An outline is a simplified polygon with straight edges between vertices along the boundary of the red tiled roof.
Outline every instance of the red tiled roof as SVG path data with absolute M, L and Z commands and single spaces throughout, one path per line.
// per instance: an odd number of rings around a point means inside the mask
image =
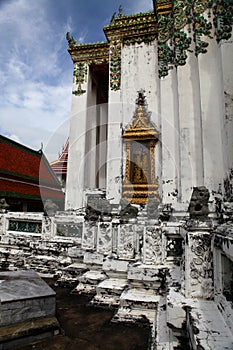
M 55 161 L 50 163 L 51 167 L 55 173 L 56 174 L 61 175 L 59 174 L 65 175 L 67 174 L 67 170 L 68 154 L 69 143 L 69 139 L 68 138 L 65 145 L 63 148 L 61 155 L 60 155 L 58 160 Z
M 61 186 L 49 164 L 44 154 L 40 151 L 35 151 L 5 137 L 0 135 L 0 196 L 14 196 L 34 198 L 40 198 L 40 197 L 60 200 L 64 200 L 64 194 L 62 191 Z

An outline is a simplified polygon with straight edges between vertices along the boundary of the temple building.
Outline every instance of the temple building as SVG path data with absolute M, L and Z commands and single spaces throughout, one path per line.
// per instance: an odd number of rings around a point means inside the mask
M 44 212 L 44 204 L 48 199 L 53 201 L 61 211 L 64 207 L 64 194 L 62 191 L 61 186 L 42 151 L 36 151 L 29 148 L 10 139 L 0 135 L 0 197 L 1 201 L 6 201 L 8 208 L 12 211 L 35 212 Z
M 68 138 L 64 146 L 60 155 L 59 154 L 59 159 L 52 162 L 50 164 L 51 167 L 54 172 L 59 180 L 64 190 L 65 190 L 66 184 L 67 170 L 68 154 L 69 140 Z
M 224 9 L 221 1 L 195 1 L 188 4 L 183 1 L 155 1 L 155 12 L 126 16 L 120 8 L 118 16 L 113 16 L 109 25 L 104 27 L 106 42 L 90 44 L 78 44 L 68 32 L 69 52 L 74 64 L 73 92 L 66 199 L 66 209 L 77 209 L 82 207 L 87 193 L 96 189 L 103 189 L 112 203 L 118 203 L 122 197 L 129 199 L 131 203 L 146 204 L 149 195 L 153 192 L 163 204 L 171 203 L 174 209 L 183 212 L 187 211 L 193 188 L 197 186 L 205 186 L 210 192 L 212 201 L 215 193 L 224 193 L 224 184 L 228 178 L 232 167 L 233 132 L 232 111 L 232 88 L 233 84 L 232 61 L 231 21 L 232 5 L 227 0 Z M 142 173 L 141 177 L 137 174 L 139 169 Z
M 74 68 L 69 140 L 59 161 L 52 166 L 63 175 L 64 166 L 68 160 L 64 211 L 54 209 L 50 203 L 47 214 L 23 215 L 0 210 L 0 266 L 10 269 L 17 267 L 30 267 L 41 273 L 54 276 L 58 282 L 73 285 L 72 293 L 88 295 L 91 299 L 90 305 L 113 308 L 115 312 L 111 322 L 135 323 L 149 326 L 148 350 L 233 350 L 233 94 L 233 41 L 232 37 L 233 5 L 231 0 L 157 0 L 153 0 L 154 10 L 146 13 L 125 15 L 121 7 L 104 28 L 105 43 L 80 44 L 67 32 L 68 48 Z

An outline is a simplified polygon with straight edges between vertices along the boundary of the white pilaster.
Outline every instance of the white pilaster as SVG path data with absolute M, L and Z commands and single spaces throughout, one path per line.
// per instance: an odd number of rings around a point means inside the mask
M 97 95 L 96 86 L 92 80 L 90 72 L 88 76 L 87 93 L 87 100 L 86 127 L 85 150 L 85 161 L 84 174 L 85 172 L 84 180 L 85 188 L 89 188 L 92 189 L 96 188 L 96 178 L 97 174 L 96 165 L 96 154 L 97 150 L 96 146 L 97 136 L 97 108 L 96 104 L 97 100 L 96 95 Z
M 121 94 L 120 90 L 116 91 L 109 90 L 108 123 L 108 133 L 107 156 L 107 198 L 112 199 L 112 203 L 119 203 L 121 197 L 122 181 L 122 140 L 121 136 L 122 132 L 122 113 Z
M 141 89 L 145 91 L 145 96 L 148 106 L 148 110 L 151 114 L 151 120 L 155 125 L 156 129 L 160 132 L 161 126 L 160 101 L 160 84 L 158 76 L 157 42 L 155 41 L 148 43 L 137 43 L 123 46 L 122 51 L 121 80 L 122 78 L 121 87 L 123 122 L 123 128 L 125 128 L 132 120 L 136 107 L 136 100 L 138 97 L 138 93 Z M 155 169 L 157 181 L 161 183 L 161 156 L 160 152 L 161 144 L 157 143 L 155 150 Z M 124 154 L 123 158 L 125 159 L 126 155 Z
M 72 105 L 70 126 L 69 141 L 69 147 L 68 168 L 67 175 L 66 198 L 65 209 L 77 209 L 82 207 L 83 200 L 84 180 L 85 151 L 86 125 L 87 96 L 86 92 L 79 96 L 72 95 Z M 86 82 L 82 84 L 82 90 L 87 90 L 87 84 Z M 77 90 L 77 86 L 75 83 L 73 86 L 73 90 Z
M 208 51 L 206 54 L 202 54 L 198 57 L 200 81 L 201 101 L 202 116 L 203 136 L 204 173 L 204 185 L 211 191 L 218 191 L 219 187 L 223 182 L 223 180 L 226 175 L 226 153 L 224 123 L 224 91 L 223 82 L 222 59 L 220 46 L 215 39 L 204 38 L 205 41 L 209 42 Z
M 176 69 L 172 69 L 166 77 L 161 79 L 161 132 L 162 154 L 162 185 L 163 203 L 172 203 L 174 206 L 180 196 L 180 159 L 179 136 L 179 112 L 178 97 L 177 76 Z
M 224 120 L 225 124 L 226 140 L 227 155 L 226 153 L 227 161 L 227 166 L 229 170 L 233 168 L 233 65 L 232 61 L 233 55 L 233 31 L 230 39 L 221 43 L 221 48 L 223 68 L 223 79 L 224 89 L 225 111 L 225 116 Z
M 99 119 L 99 143 L 97 147 L 98 149 L 98 160 L 97 164 L 98 182 L 98 187 L 101 188 L 106 188 L 106 168 L 107 146 L 107 134 L 108 112 L 108 104 L 106 103 L 98 105 Z
M 158 128 L 160 128 L 159 103 L 159 81 L 158 76 L 157 53 L 157 44 L 155 40 L 153 42 L 145 44 L 146 43 L 126 45 L 122 47 L 122 66 L 121 77 L 122 81 L 121 86 L 122 91 L 123 113 L 123 118 L 124 126 L 131 121 L 136 107 L 135 103 L 138 96 L 138 90 L 145 90 L 146 101 L 148 105 L 148 109 L 152 114 L 151 118 Z
M 193 53 L 190 53 L 188 57 L 186 65 L 177 68 L 178 85 L 179 107 L 180 142 L 180 173 L 181 195 L 181 202 L 188 204 L 191 194 L 193 186 L 203 186 L 203 152 L 201 116 L 201 108 L 200 93 L 199 76 L 197 59 Z

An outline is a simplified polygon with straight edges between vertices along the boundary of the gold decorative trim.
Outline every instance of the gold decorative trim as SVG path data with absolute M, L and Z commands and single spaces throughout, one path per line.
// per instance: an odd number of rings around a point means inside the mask
M 150 195 L 158 196 L 157 189 L 158 188 L 155 177 L 155 145 L 158 139 L 158 133 L 150 120 L 147 110 L 143 92 L 139 92 L 138 98 L 136 102 L 137 106 L 132 122 L 125 131 L 122 136 L 126 143 L 126 154 L 125 179 L 122 188 L 122 198 L 125 199 L 131 203 L 138 204 L 146 204 Z
M 136 42 L 135 41 L 136 37 L 141 37 L 143 42 L 144 35 L 146 37 L 150 36 L 151 37 L 150 41 L 155 39 L 152 35 L 157 33 L 156 19 L 153 11 L 146 13 L 141 13 L 129 16 L 123 16 L 115 19 L 114 23 L 104 27 L 104 32 L 108 41 L 119 39 L 123 40 L 128 40 L 132 37 L 132 43 Z
M 173 3 L 174 2 L 165 0 L 159 1 L 153 0 L 154 8 L 157 14 L 166 14 L 172 11 L 173 7 Z
M 126 164 L 125 179 L 125 184 L 128 184 L 130 181 L 130 142 L 128 142 L 130 141 L 126 142 Z
M 109 43 L 97 43 L 95 44 L 80 44 L 68 49 L 69 52 L 74 63 L 81 62 L 85 62 L 90 65 L 91 64 L 97 64 L 108 63 L 109 61 Z
M 139 96 L 137 100 L 137 107 L 134 115 L 132 124 L 129 126 L 123 134 L 122 137 L 129 140 L 150 140 L 152 139 L 157 140 L 158 138 L 158 133 L 155 128 L 155 127 L 150 120 L 148 116 L 148 113 L 146 109 L 145 100 L 143 93 L 139 92 Z

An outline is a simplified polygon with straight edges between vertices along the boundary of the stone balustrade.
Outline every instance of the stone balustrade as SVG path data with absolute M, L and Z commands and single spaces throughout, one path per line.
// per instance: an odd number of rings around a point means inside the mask
M 169 329 L 179 336 L 183 336 L 183 323 L 187 323 L 187 328 L 193 343 L 198 343 L 199 339 L 204 345 L 204 340 L 192 332 L 193 325 L 202 331 L 202 324 L 198 325 L 195 320 L 198 301 L 203 301 L 211 322 L 217 318 L 219 311 L 229 332 L 233 332 L 232 292 L 233 236 L 231 223 L 218 225 L 213 221 L 208 220 L 204 222 L 196 220 L 187 221 L 173 220 L 168 221 L 149 220 L 145 217 L 140 217 L 140 221 L 134 220 L 121 222 L 118 218 L 108 218 L 104 221 L 86 221 L 83 215 L 72 212 L 61 212 L 49 218 L 42 213 L 17 213 L 9 212 L 0 214 L 0 264 L 2 270 L 34 269 L 43 276 L 48 275 L 55 278 L 62 283 L 75 283 L 74 292 L 94 294 L 93 304 L 119 306 L 116 320 L 140 319 L 142 313 L 151 323 L 151 327 L 161 327 L 166 330 L 166 319 L 168 319 Z M 130 308 L 128 300 L 132 295 L 134 299 Z M 148 302 L 147 297 L 151 297 L 154 303 Z M 211 311 L 214 302 L 217 307 Z M 163 338 L 168 337 L 165 331 Z

